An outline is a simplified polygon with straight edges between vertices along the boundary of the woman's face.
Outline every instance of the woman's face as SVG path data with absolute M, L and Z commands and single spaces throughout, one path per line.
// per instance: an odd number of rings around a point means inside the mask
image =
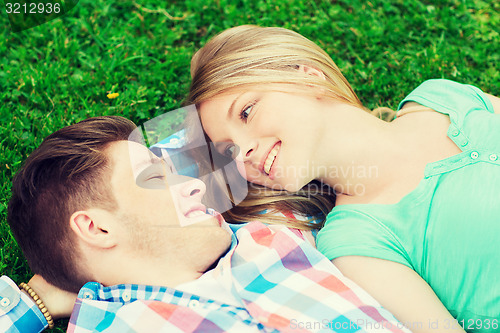
M 240 173 L 250 182 L 280 190 L 296 191 L 317 177 L 317 166 L 313 157 L 318 155 L 317 142 L 323 131 L 324 125 L 321 120 L 321 109 L 323 104 L 321 100 L 311 95 L 254 89 L 246 90 L 233 90 L 202 103 L 199 110 L 203 127 L 207 134 L 214 143 L 218 152 L 236 159 Z

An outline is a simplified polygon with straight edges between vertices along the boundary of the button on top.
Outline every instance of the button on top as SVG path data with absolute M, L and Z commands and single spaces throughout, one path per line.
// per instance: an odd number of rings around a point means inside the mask
M 84 292 L 83 297 L 85 299 L 87 299 L 92 300 L 93 298 L 93 296 L 91 292 Z
M 176 138 L 172 138 L 169 142 L 169 143 L 174 144 L 178 144 L 179 142 L 180 141 Z
M 0 306 L 5 307 L 9 306 L 10 304 L 10 300 L 7 298 L 3 298 L 0 302 Z
M 473 151 L 470 155 L 472 159 L 477 159 L 479 155 L 478 153 L 474 151 L 474 153 Z
M 465 147 L 468 143 L 468 141 L 466 140 L 460 144 L 462 145 L 460 146 Z
M 491 154 L 489 157 L 490 160 L 492 161 L 496 161 L 498 158 L 499 157 L 495 154 Z
M 126 302 L 130 301 L 131 297 L 131 295 L 130 291 L 125 291 L 121 294 L 123 295 L 121 296 L 123 301 Z
M 188 303 L 188 307 L 193 308 L 193 309 L 196 308 L 200 306 L 200 302 L 197 300 L 192 300 Z
M 461 133 L 457 130 L 453 130 L 452 132 L 452 136 L 454 136 L 455 137 L 459 135 Z

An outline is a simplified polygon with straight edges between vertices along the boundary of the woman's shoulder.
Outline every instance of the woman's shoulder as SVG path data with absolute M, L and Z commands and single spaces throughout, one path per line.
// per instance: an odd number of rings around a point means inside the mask
M 436 89 L 444 89 L 442 88 L 451 89 L 461 89 L 465 86 L 469 86 L 466 84 L 451 80 L 442 78 L 432 78 L 434 79 L 429 79 L 425 80 L 415 87 L 413 91 L 411 92 L 430 90 L 432 91 Z
M 463 113 L 459 110 L 467 111 L 471 108 L 481 108 L 490 109 L 490 102 L 482 90 L 475 86 L 446 79 L 431 79 L 423 82 L 406 96 L 399 104 L 398 110 L 402 109 L 406 103 L 412 101 L 433 109 L 439 112 L 448 114 L 459 113 Z

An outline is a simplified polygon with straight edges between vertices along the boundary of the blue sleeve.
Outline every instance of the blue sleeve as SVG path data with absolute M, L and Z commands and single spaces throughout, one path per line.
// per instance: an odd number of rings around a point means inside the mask
M 47 321 L 37 306 L 30 297 L 21 292 L 15 283 L 5 275 L 0 278 L 0 331 L 10 333 L 25 333 L 40 332 L 44 330 L 48 325 Z
M 388 228 L 378 221 L 361 212 L 348 210 L 334 210 L 328 215 L 324 226 L 319 232 L 316 239 L 318 251 L 325 255 L 329 260 L 344 256 L 364 256 L 388 260 L 402 264 L 414 270 L 408 255 L 398 239 Z

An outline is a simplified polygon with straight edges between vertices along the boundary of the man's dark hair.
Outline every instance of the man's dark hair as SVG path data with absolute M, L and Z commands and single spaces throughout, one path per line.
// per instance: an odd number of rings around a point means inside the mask
M 42 275 L 49 283 L 69 291 L 76 292 L 88 281 L 87 274 L 78 264 L 80 256 L 75 237 L 69 226 L 69 219 L 74 212 L 94 207 L 113 211 L 118 207 L 109 185 L 110 173 L 110 165 L 106 149 L 113 142 L 129 139 L 129 135 L 136 127 L 132 122 L 124 118 L 115 116 L 106 116 L 87 119 L 76 124 L 62 128 L 46 138 L 38 148 L 34 150 L 14 177 L 11 197 L 8 208 L 8 221 L 15 237 L 24 254 L 33 273 Z

